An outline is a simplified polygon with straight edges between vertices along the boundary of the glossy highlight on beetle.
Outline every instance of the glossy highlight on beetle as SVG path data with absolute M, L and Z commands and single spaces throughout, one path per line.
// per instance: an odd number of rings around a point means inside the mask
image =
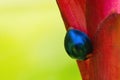
M 91 53 L 93 49 L 92 46 L 91 42 L 88 36 L 84 33 L 78 30 L 74 29 L 69 29 L 67 33 L 66 33 L 64 45 L 65 47 L 65 49 L 70 57 L 80 60 L 86 60 L 89 53 Z

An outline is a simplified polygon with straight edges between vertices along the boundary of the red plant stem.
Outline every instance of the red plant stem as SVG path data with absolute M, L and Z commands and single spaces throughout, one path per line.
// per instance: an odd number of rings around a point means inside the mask
M 72 27 L 72 28 L 77 29 L 86 33 L 87 34 L 86 22 L 85 18 L 85 14 L 84 14 L 86 10 L 85 11 L 85 6 L 87 6 L 83 3 L 85 3 L 85 1 L 75 0 L 68 0 L 70 1 L 66 0 L 57 0 L 58 5 L 62 16 L 63 20 L 65 24 L 66 30 L 67 30 Z M 78 61 L 78 64 L 81 69 L 79 70 L 81 70 L 81 74 L 82 74 L 84 80 L 88 80 L 89 78 L 89 73 L 88 75 L 89 67 L 89 60 L 85 62 L 83 61 Z M 82 65 L 79 65 L 80 64 Z

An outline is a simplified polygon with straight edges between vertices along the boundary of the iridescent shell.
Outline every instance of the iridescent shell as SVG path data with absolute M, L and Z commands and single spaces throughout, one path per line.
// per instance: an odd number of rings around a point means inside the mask
M 84 33 L 78 30 L 73 29 L 69 29 L 67 33 L 66 33 L 64 45 L 65 47 L 65 49 L 70 57 L 80 60 L 84 60 L 87 59 L 87 55 L 92 52 L 93 49 L 92 46 L 91 42 L 88 36 Z

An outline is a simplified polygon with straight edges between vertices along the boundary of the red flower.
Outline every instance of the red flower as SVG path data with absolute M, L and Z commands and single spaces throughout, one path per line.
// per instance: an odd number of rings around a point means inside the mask
M 81 75 L 82 73 L 83 80 L 120 80 L 120 40 L 120 14 L 119 16 L 120 10 L 120 0 L 57 0 L 58 5 L 67 30 L 71 27 L 79 30 L 85 32 L 89 36 L 92 41 L 94 49 L 92 53 L 92 55 L 88 60 L 84 61 L 77 61 L 78 65 L 80 69 Z

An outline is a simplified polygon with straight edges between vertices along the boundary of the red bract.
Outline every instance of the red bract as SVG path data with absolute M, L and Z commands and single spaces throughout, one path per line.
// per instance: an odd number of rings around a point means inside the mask
M 84 32 L 88 34 L 88 35 L 92 41 L 94 49 L 92 53 L 92 55 L 88 60 L 84 61 L 77 61 L 83 80 L 120 80 L 120 40 L 120 14 L 119 16 L 120 10 L 120 0 L 57 0 L 58 5 L 67 30 L 72 27 L 73 28 L 77 29 Z
M 62 16 L 66 27 L 66 29 L 71 28 L 73 28 L 81 30 L 85 32 L 86 32 L 86 25 L 85 14 L 83 8 L 85 7 L 81 7 L 80 1 L 78 0 L 57 0 L 57 2 L 59 6 L 61 13 Z M 84 3 L 83 1 L 82 3 Z M 85 6 L 84 4 L 83 6 Z

